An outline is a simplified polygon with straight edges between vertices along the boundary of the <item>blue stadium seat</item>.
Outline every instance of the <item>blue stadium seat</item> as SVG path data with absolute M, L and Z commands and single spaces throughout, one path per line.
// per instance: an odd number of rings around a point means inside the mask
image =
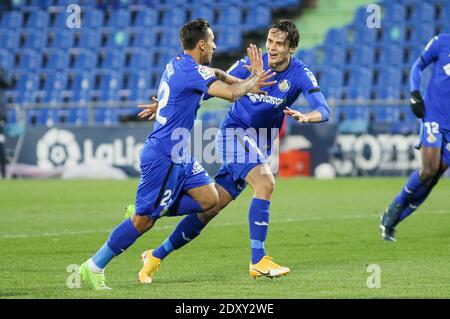
M 95 68 L 97 63 L 97 56 L 91 50 L 85 49 L 74 49 L 72 55 L 73 53 L 73 59 L 72 57 L 70 58 L 74 60 L 74 64 L 70 66 L 70 67 L 81 70 L 83 69 L 87 70 Z
M 267 5 L 260 5 L 255 8 L 250 8 L 248 15 L 247 25 L 248 27 L 248 23 L 253 22 L 255 29 L 258 28 L 267 28 L 268 25 L 270 25 L 272 15 L 270 9 Z
M 44 85 L 43 87 L 44 91 L 44 95 L 43 102 L 48 103 L 61 103 L 63 99 L 62 98 L 62 93 L 66 86 L 67 78 L 65 72 L 50 72 L 48 73 L 44 73 L 43 75 L 45 79 Z
M 333 66 L 341 66 L 345 64 L 345 49 L 343 46 L 339 45 L 336 45 L 332 46 L 326 47 L 326 52 L 325 50 L 327 64 Z
M 95 123 L 102 124 L 107 126 L 110 125 L 114 125 L 118 123 L 118 110 L 115 108 L 96 108 L 94 112 L 94 117 Z
M 339 45 L 343 46 L 346 45 L 347 41 L 347 37 L 346 32 L 344 29 L 332 28 L 327 32 L 325 40 L 325 47 Z
M 92 73 L 87 71 L 78 71 L 69 73 L 70 83 L 68 89 L 71 93 L 71 102 L 85 102 L 90 101 L 90 93 L 93 87 L 94 83 Z
M 119 29 L 115 30 L 112 30 L 108 32 L 104 32 L 102 35 L 107 36 L 106 47 L 113 48 L 125 48 L 129 46 L 129 35 L 126 31 Z
M 64 30 L 56 30 L 55 32 L 51 33 L 50 34 L 51 43 L 50 44 L 50 48 L 59 49 L 63 49 L 65 50 L 73 47 L 74 43 L 74 32 L 71 30 L 66 30 L 62 29 Z
M 383 46 L 382 50 L 381 51 L 380 64 L 383 65 L 390 65 L 399 66 L 403 64 L 404 62 L 403 47 L 395 44 L 390 44 L 392 45 Z
M 435 36 L 435 30 L 434 23 L 426 23 L 418 21 L 414 21 L 410 26 L 411 32 L 411 36 L 410 43 L 414 43 L 418 44 L 423 48 L 429 42 L 431 38 Z
M 74 124 L 78 126 L 88 125 L 88 110 L 84 108 L 72 108 L 67 110 L 69 111 L 68 122 L 70 124 Z
M 77 47 L 82 48 L 91 49 L 95 49 L 101 46 L 101 33 L 96 30 L 82 29 L 83 30 L 79 33 L 76 34 L 79 39 Z
M 420 21 L 422 23 L 429 23 L 434 22 L 436 18 L 435 15 L 435 9 L 434 5 L 428 2 L 422 1 L 420 1 L 420 2 L 414 5 L 412 18 L 416 21 Z M 448 3 L 447 6 L 449 5 Z
M 368 99 L 370 98 L 372 82 L 372 69 L 368 68 L 360 67 L 356 66 L 350 74 L 348 96 L 351 99 Z
M 93 88 L 100 91 L 98 96 L 100 101 L 119 101 L 119 92 L 121 85 L 121 77 L 119 73 L 114 71 L 102 69 L 102 70 L 95 70 L 95 83 L 96 87 Z
M 237 26 L 241 24 L 242 23 L 241 18 L 241 11 L 239 7 L 229 6 L 228 5 L 220 8 L 218 21 L 218 25 L 223 26 Z
M 384 17 L 383 22 L 387 21 L 392 22 L 404 22 L 406 18 L 406 7 L 402 4 L 397 2 L 391 1 L 384 3 L 385 7 L 385 13 Z
M 365 44 L 373 46 L 376 44 L 377 40 L 377 35 L 378 29 L 374 28 L 372 29 L 368 29 L 364 24 L 363 26 L 359 25 L 354 25 L 353 27 L 355 30 L 355 34 L 354 43 L 357 44 Z
M 178 7 L 174 7 L 163 11 L 163 21 L 162 21 L 164 26 L 175 26 L 178 28 L 183 25 L 186 21 L 186 11 L 182 8 Z
M 129 26 L 130 24 L 130 20 L 131 16 L 129 11 L 124 9 L 119 9 L 121 10 L 115 10 L 111 12 L 107 25 L 108 27 L 119 28 L 125 28 Z
M 126 53 L 127 57 L 125 67 L 132 69 L 139 70 L 151 68 L 154 64 L 154 57 L 153 50 L 134 49 L 130 49 L 126 51 Z M 167 61 L 163 62 L 167 64 Z
M 82 17 L 81 15 L 82 21 L 82 29 L 85 28 L 91 28 L 96 29 L 102 27 L 104 24 L 104 12 L 98 9 L 90 9 L 86 11 L 83 11 L 82 12 Z M 84 16 L 83 17 L 83 12 L 84 12 Z
M 149 101 L 149 96 L 148 92 L 150 88 L 150 85 L 148 77 L 148 73 L 144 71 L 134 71 L 130 72 L 126 72 L 124 75 L 123 88 L 127 97 L 128 101 Z
M 404 22 L 398 22 L 394 23 L 388 22 L 383 22 L 383 28 L 381 29 L 383 33 L 382 40 L 382 44 L 385 45 L 391 44 L 393 42 L 403 45 L 406 40 L 406 28 Z
M 320 85 L 322 91 L 327 99 L 339 99 L 341 98 L 343 82 L 343 71 L 341 68 L 333 67 L 329 67 L 324 69 L 322 73 L 321 78 L 319 85 Z
M 236 36 L 236 34 L 241 34 L 241 30 L 239 26 L 235 26 L 234 28 L 221 27 L 217 27 L 215 30 L 217 50 L 216 48 L 216 52 L 233 51 L 237 51 L 241 49 L 242 43 L 242 36 Z
M 23 22 L 23 17 L 22 12 L 18 11 L 11 11 L 3 14 L 1 22 L 1 30 L 8 30 L 6 29 L 12 30 L 16 30 L 22 28 Z
M 15 66 L 16 69 L 25 69 L 23 70 L 37 69 L 41 67 L 41 62 L 42 58 L 41 55 L 32 50 L 26 49 L 22 49 L 24 50 L 17 50 L 15 51 L 18 60 L 15 61 L 19 62 Z
M 156 34 L 153 32 L 148 30 L 142 29 L 137 30 L 132 36 L 133 41 L 131 45 L 136 48 L 151 48 L 155 47 L 156 43 Z
M 14 64 L 14 55 L 8 51 L 3 49 L 0 49 L 0 67 L 2 67 L 7 70 L 9 70 L 13 68 Z
M 42 67 L 43 69 L 52 70 L 64 70 L 68 67 L 69 63 L 69 57 L 67 53 L 65 51 L 57 49 L 48 49 L 43 52 L 43 62 Z
M 47 12 L 42 10 L 38 10 L 40 11 L 31 12 L 26 23 L 25 28 L 34 29 L 32 30 L 41 29 L 45 29 L 49 27 L 49 16 Z
M 169 30 L 163 31 L 162 36 L 162 41 L 161 45 L 158 46 L 162 47 L 165 47 L 174 49 L 181 50 L 181 46 L 179 38 L 179 33 L 178 29 L 174 28 L 173 28 Z
M 152 27 L 156 25 L 158 21 L 157 20 L 158 18 L 157 11 L 152 8 L 144 8 L 146 9 L 138 10 L 137 13 L 136 18 L 134 22 L 133 26 L 147 28 Z M 147 32 L 149 31 L 148 29 Z
M 0 49 L 15 49 L 19 47 L 19 35 L 18 31 L 5 29 L 5 30 L 1 29 L 0 32 Z
M 46 47 L 47 45 L 47 33 L 44 31 L 39 31 L 37 32 L 29 30 L 30 31 L 24 32 L 23 31 L 22 36 L 25 40 L 23 47 L 23 48 L 36 50 L 40 50 Z
M 102 68 L 120 69 L 124 67 L 124 52 L 121 50 L 104 50 L 100 52 L 100 62 L 99 67 Z
M 41 126 L 52 126 L 55 124 L 56 120 L 56 110 L 54 109 L 45 108 L 40 108 L 38 109 L 28 109 L 26 114 L 27 118 L 27 123 L 29 124 Z
M 38 76 L 34 73 L 30 73 L 25 71 L 23 72 L 17 72 L 12 75 L 14 85 L 14 89 L 18 94 L 16 98 L 16 103 L 34 103 L 35 91 L 37 91 L 38 85 Z
M 351 61 L 352 65 L 356 65 L 368 67 L 372 67 L 375 61 L 375 51 L 373 47 L 374 46 L 365 45 L 361 45 L 357 43 L 353 49 L 352 52 Z
M 214 16 L 214 12 L 213 8 L 207 5 L 200 5 L 202 6 L 197 5 L 193 5 L 190 7 L 192 12 L 191 19 L 203 18 L 206 19 L 209 23 L 213 25 L 213 29 L 215 25 Z

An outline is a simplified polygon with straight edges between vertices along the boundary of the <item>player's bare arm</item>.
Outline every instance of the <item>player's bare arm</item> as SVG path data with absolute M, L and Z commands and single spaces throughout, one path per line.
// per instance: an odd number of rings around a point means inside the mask
M 263 71 L 262 66 L 263 66 L 261 50 L 254 45 L 252 43 L 247 50 L 250 61 L 250 67 L 251 75 L 246 79 L 241 82 L 229 85 L 221 81 L 216 81 L 209 87 L 208 94 L 212 96 L 220 97 L 229 101 L 236 101 L 237 99 L 253 90 L 259 90 L 264 87 L 272 85 L 277 81 L 268 81 L 276 74 L 270 70 Z
M 293 117 L 297 122 L 302 123 L 315 123 L 322 122 L 323 120 L 322 115 L 319 111 L 314 110 L 308 113 L 304 114 L 298 111 L 291 109 L 288 106 L 284 111 L 285 114 Z

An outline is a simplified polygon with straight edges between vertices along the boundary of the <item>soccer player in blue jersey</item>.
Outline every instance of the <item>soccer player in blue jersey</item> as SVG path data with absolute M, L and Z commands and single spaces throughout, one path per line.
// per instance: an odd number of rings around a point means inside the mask
M 247 184 L 254 190 L 254 196 L 250 204 L 248 216 L 250 232 L 251 260 L 249 270 L 251 277 L 277 277 L 289 273 L 289 268 L 278 265 L 266 253 L 264 248 L 269 225 L 270 207 L 275 180 L 266 160 L 271 153 L 272 144 L 277 135 L 270 132 L 280 130 L 285 115 L 289 115 L 301 123 L 318 123 L 328 120 L 330 112 L 325 99 L 313 74 L 304 63 L 293 56 L 299 42 L 299 34 L 295 24 L 288 20 L 282 20 L 270 26 L 266 41 L 267 53 L 263 55 L 264 69 L 269 68 L 275 72 L 277 84 L 266 88 L 262 94 L 249 93 L 232 104 L 227 115 L 223 121 L 216 139 L 218 153 L 222 156 L 223 163 L 215 178 L 215 186 L 219 195 L 219 203 L 206 213 L 198 214 L 200 222 L 194 237 L 190 236 L 189 241 L 199 234 L 203 227 L 243 191 Z M 150 252 L 156 258 L 155 269 L 159 268 L 160 260 L 166 257 L 172 250 L 172 242 L 180 242 L 184 239 L 173 233 L 161 246 Z M 248 77 L 250 73 L 245 65 L 250 61 L 247 57 L 238 61 L 228 70 L 229 74 L 241 79 Z M 304 114 L 289 108 L 297 99 L 302 92 L 313 111 Z M 141 117 L 151 116 L 155 111 L 155 104 L 151 104 L 141 113 Z
M 198 19 L 184 25 L 180 31 L 180 38 L 184 53 L 176 56 L 167 64 L 160 83 L 158 93 L 159 106 L 156 116 L 156 122 L 142 149 L 140 159 L 141 175 L 136 197 L 136 210 L 132 217 L 127 219 L 115 228 L 106 242 L 93 256 L 80 266 L 80 277 L 95 289 L 110 289 L 105 283 L 104 269 L 109 262 L 124 251 L 155 224 L 156 220 L 164 215 L 191 214 L 176 227 L 174 234 L 181 240 L 195 236 L 197 229 L 204 224 L 196 214 L 210 210 L 218 203 L 218 196 L 210 178 L 201 165 L 187 154 L 186 148 L 198 109 L 205 94 L 234 101 L 251 91 L 259 92 L 262 87 L 274 84 L 274 81 L 266 82 L 275 74 L 269 70 L 264 73 L 261 52 L 252 44 L 247 51 L 250 56 L 249 76 L 243 81 L 239 81 L 222 71 L 204 66 L 210 64 L 215 47 L 213 31 L 205 19 Z M 154 257 L 143 254 L 144 265 L 139 273 L 139 282 L 144 283 L 151 283 L 156 264 L 151 262 Z M 175 240 L 170 243 L 170 249 L 176 249 L 180 244 Z
M 416 61 L 411 70 L 410 80 L 411 98 L 411 110 L 421 121 L 420 141 L 418 145 L 422 156 L 422 165 L 420 169 L 412 173 L 403 189 L 388 207 L 382 216 L 380 226 L 382 238 L 387 241 L 396 241 L 395 234 L 395 229 L 398 224 L 412 213 L 423 203 L 439 180 L 450 164 L 450 34 L 441 34 L 432 39 L 425 48 L 420 58 Z M 434 63 L 434 71 L 426 92 L 425 99 L 421 97 L 420 88 L 423 69 Z

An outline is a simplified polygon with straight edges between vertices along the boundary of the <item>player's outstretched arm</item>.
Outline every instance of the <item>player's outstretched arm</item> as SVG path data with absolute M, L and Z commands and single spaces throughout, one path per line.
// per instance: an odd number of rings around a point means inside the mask
M 222 81 L 218 80 L 211 84 L 208 90 L 209 95 L 225 99 L 229 101 L 235 101 L 244 95 L 254 90 L 259 90 L 264 87 L 272 85 L 277 81 L 268 81 L 276 74 L 270 70 L 263 71 L 262 53 L 255 45 L 251 44 L 247 50 L 250 61 L 250 65 L 249 70 L 251 71 L 251 75 L 246 79 L 236 84 L 229 85 Z
M 210 71 L 214 73 L 217 79 L 229 85 L 242 82 L 243 80 L 232 75 L 222 70 L 215 68 L 208 68 Z
M 300 123 L 318 123 L 328 121 L 330 114 L 330 110 L 325 99 L 325 98 L 321 92 L 316 92 L 312 93 L 304 94 L 309 106 L 314 109 L 311 112 L 304 114 L 295 110 L 293 110 L 288 107 L 284 110 L 284 113 L 291 116 Z

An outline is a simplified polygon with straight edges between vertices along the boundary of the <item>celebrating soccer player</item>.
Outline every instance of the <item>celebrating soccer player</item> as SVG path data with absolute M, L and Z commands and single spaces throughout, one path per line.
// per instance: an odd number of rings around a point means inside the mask
M 179 248 L 200 234 L 204 226 L 243 191 L 247 184 L 251 186 L 254 192 L 254 196 L 250 204 L 248 216 L 250 231 L 251 260 L 249 270 L 251 277 L 277 277 L 289 273 L 290 269 L 277 264 L 266 254 L 265 243 L 269 225 L 270 207 L 275 180 L 266 161 L 271 152 L 272 145 L 276 135 L 270 133 L 280 129 L 285 115 L 289 115 L 301 123 L 315 123 L 327 121 L 329 117 L 329 108 L 314 75 L 304 63 L 292 56 L 299 43 L 299 33 L 294 23 L 288 20 L 282 20 L 270 26 L 266 41 L 267 53 L 263 54 L 264 69 L 269 68 L 275 72 L 277 84 L 266 88 L 258 94 L 249 93 L 232 104 L 227 115 L 223 121 L 216 139 L 218 153 L 222 156 L 223 163 L 215 178 L 215 186 L 219 195 L 219 202 L 215 207 L 205 213 L 198 214 L 199 221 L 189 229 L 189 236 L 182 236 L 185 220 L 180 221 L 175 232 L 156 249 L 147 253 L 154 257 L 155 271 L 159 268 L 161 260 L 174 250 Z M 247 78 L 250 74 L 247 65 L 249 56 L 238 61 L 228 70 L 229 74 L 241 79 Z M 289 108 L 297 99 L 302 92 L 309 105 L 313 108 L 311 112 L 304 114 Z M 156 103 L 144 107 L 140 117 L 152 116 L 156 109 Z M 161 101 L 159 101 L 158 111 L 161 107 Z M 185 219 L 192 218 L 188 215 Z
M 198 162 L 186 155 L 186 147 L 201 100 L 205 94 L 233 101 L 250 92 L 260 92 L 261 88 L 276 83 L 268 80 L 276 74 L 269 70 L 264 73 L 261 52 L 252 44 L 247 51 L 250 57 L 250 71 L 244 81 L 239 81 L 222 71 L 203 66 L 210 64 L 215 48 L 214 35 L 210 26 L 206 20 L 198 19 L 184 25 L 180 31 L 180 38 L 184 53 L 176 56 L 168 63 L 161 79 L 158 92 L 159 107 L 156 116 L 156 122 L 141 152 L 141 176 L 136 195 L 136 212 L 113 230 L 109 238 L 95 254 L 80 266 L 80 277 L 95 289 L 110 289 L 105 283 L 104 269 L 109 262 L 124 251 L 153 226 L 157 219 L 165 215 L 173 215 L 190 213 L 173 232 L 182 238 L 193 237 L 197 229 L 204 225 L 195 213 L 205 212 L 216 206 L 218 201 L 218 196 L 209 176 Z M 151 283 L 152 276 L 159 264 L 154 262 L 158 258 L 147 253 L 143 254 L 144 265 L 138 275 L 141 283 Z M 180 243 L 174 241 L 164 245 L 169 250 L 177 247 Z M 179 139 L 173 139 L 173 133 L 178 130 Z
M 420 141 L 417 147 L 421 150 L 422 164 L 420 170 L 413 172 L 401 192 L 387 208 L 382 216 L 380 226 L 382 238 L 387 241 L 395 241 L 395 229 L 398 224 L 412 213 L 423 203 L 439 180 L 450 164 L 450 34 L 441 34 L 432 39 L 425 48 L 420 58 L 416 61 L 411 70 L 410 80 L 411 96 L 411 110 L 421 121 Z M 423 69 L 434 62 L 435 67 L 424 100 L 421 95 L 420 88 Z

